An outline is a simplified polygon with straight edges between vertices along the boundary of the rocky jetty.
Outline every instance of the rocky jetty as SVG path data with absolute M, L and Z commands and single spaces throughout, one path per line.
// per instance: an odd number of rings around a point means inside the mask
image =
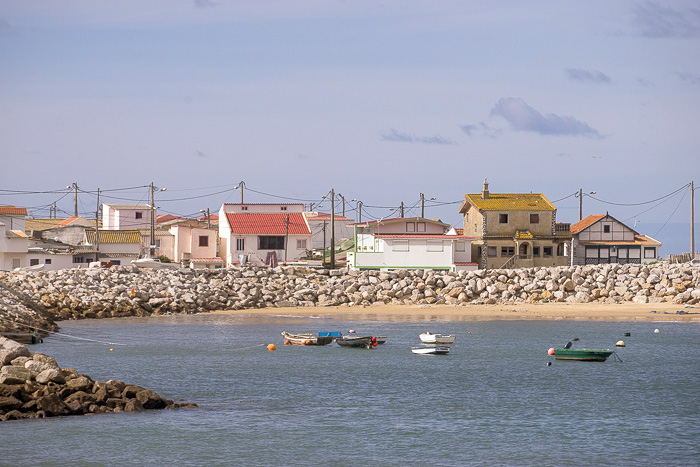
M 43 354 L 29 351 L 27 347 L 12 340 L 0 336 L 0 421 L 28 418 L 42 418 L 56 416 L 124 412 L 184 407 L 196 407 L 195 403 L 179 404 L 161 397 L 153 391 L 137 386 L 114 380 L 103 382 L 95 381 L 71 368 L 60 368 L 55 359 Z
M 315 270 L 302 267 L 284 266 L 273 268 L 251 266 L 211 270 L 178 269 L 174 270 L 139 269 L 131 266 L 119 266 L 108 269 L 77 269 L 20 273 L 0 273 L 0 284 L 25 298 L 25 302 L 43 310 L 55 320 L 133 316 L 173 313 L 191 313 L 252 308 L 299 306 L 362 306 L 381 304 L 444 304 L 453 305 L 549 302 L 660 303 L 697 304 L 700 300 L 700 265 L 657 263 L 648 265 L 632 264 L 612 264 L 546 268 L 489 270 L 450 272 L 426 270 L 371 271 Z M 0 318 L 5 309 L 0 303 Z M 14 297 L 5 297 L 12 303 Z

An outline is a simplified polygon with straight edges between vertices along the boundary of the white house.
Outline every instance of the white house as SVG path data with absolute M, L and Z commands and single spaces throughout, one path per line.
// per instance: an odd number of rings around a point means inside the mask
M 102 217 L 102 228 L 105 230 L 138 230 L 151 228 L 151 214 L 155 214 L 150 205 L 144 204 L 103 204 Z
M 303 214 L 306 216 L 312 232 L 312 240 L 310 249 L 320 249 L 329 247 L 331 239 L 331 214 L 322 212 L 308 211 Z M 333 218 L 333 223 L 335 228 L 334 232 L 334 236 L 336 243 L 340 240 L 353 238 L 354 232 L 352 225 L 355 220 L 336 214 Z
M 193 268 L 207 268 L 211 269 L 216 268 L 223 267 L 224 263 L 222 258 L 217 257 L 216 231 L 205 227 L 189 225 L 183 222 L 171 226 L 170 231 L 174 239 L 174 257 L 176 261 L 186 264 Z
M 96 232 L 93 230 L 86 230 L 85 237 L 82 248 L 76 248 L 73 260 L 76 266 L 80 265 L 84 266 L 88 263 L 95 260 L 97 251 L 96 248 L 99 248 L 99 261 L 111 261 L 126 265 L 139 258 L 141 247 L 141 235 L 138 230 L 99 230 L 98 242 L 96 242 Z
M 448 224 L 425 218 L 416 217 L 414 218 L 395 218 L 354 224 L 355 252 L 348 252 L 347 261 L 349 269 L 437 269 L 453 271 L 478 269 L 478 264 L 471 262 L 471 245 L 472 237 L 457 234 Z
M 311 248 L 312 233 L 307 219 L 304 215 L 304 204 L 225 204 L 220 208 L 219 218 L 220 256 L 222 256 L 227 266 L 240 263 L 242 257 L 246 261 L 258 264 L 269 264 L 272 255 L 277 262 L 293 261 L 305 256 L 306 250 Z
M 27 208 L 6 205 L 4 206 L 0 206 L 0 223 L 5 223 L 7 231 L 19 231 L 26 232 L 26 224 Z
M 608 214 L 603 215 L 591 215 L 574 224 L 570 228 L 573 235 L 574 264 L 629 263 L 639 264 L 652 262 L 657 260 L 662 243 L 650 237 L 640 234 Z
M 0 222 L 0 270 L 8 271 L 16 268 L 28 266 L 27 251 L 28 253 L 28 237 L 23 230 L 9 230 L 5 223 Z

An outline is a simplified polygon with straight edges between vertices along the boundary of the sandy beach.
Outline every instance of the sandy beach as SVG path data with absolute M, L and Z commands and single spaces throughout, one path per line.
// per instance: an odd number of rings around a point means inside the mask
M 700 322 L 700 307 L 668 303 L 658 304 L 605 304 L 595 303 L 577 304 L 555 303 L 522 303 L 505 305 L 480 305 L 458 306 L 434 305 L 401 306 L 376 304 L 366 307 L 294 307 L 230 310 L 215 311 L 216 314 L 230 314 L 268 316 L 283 315 L 305 317 L 303 316 L 344 319 L 404 321 L 474 321 L 497 320 L 579 320 L 612 321 L 667 321 Z

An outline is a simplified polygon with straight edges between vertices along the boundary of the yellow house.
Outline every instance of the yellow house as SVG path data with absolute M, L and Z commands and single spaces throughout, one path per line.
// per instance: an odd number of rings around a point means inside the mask
M 490 193 L 487 180 L 485 179 L 482 192 L 475 194 L 465 194 L 465 199 L 458 211 L 464 215 L 464 235 L 476 238 L 472 242 L 472 261 L 478 261 L 480 268 L 487 269 L 516 268 L 563 266 L 571 263 L 570 253 L 571 239 L 570 224 L 556 223 L 556 208 L 543 194 L 531 193 Z

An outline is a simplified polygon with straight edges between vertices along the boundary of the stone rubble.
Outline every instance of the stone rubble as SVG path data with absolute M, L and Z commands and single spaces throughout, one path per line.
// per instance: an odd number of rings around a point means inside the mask
M 691 305 L 700 302 L 700 265 L 656 263 L 648 265 L 630 264 L 610 264 L 546 268 L 487 270 L 451 272 L 427 270 L 358 271 L 312 269 L 294 266 L 265 267 L 249 266 L 210 270 L 176 269 L 141 269 L 131 266 L 118 266 L 107 269 L 77 269 L 20 273 L 0 273 L 0 282 L 42 307 L 57 320 L 151 315 L 174 313 L 200 313 L 215 310 L 236 310 L 252 308 L 306 306 L 342 306 L 447 304 L 452 305 L 532 303 L 538 302 L 595 303 L 657 303 L 668 302 Z M 0 317 L 7 312 L 11 296 L 0 302 Z
M 4 337 L 0 337 L 0 421 L 58 416 L 139 411 L 151 409 L 160 409 L 186 407 L 196 407 L 195 403 L 176 403 L 171 400 L 163 398 L 153 391 L 115 380 L 104 382 L 95 381 L 71 368 L 61 368 L 54 358 L 40 353 L 32 352 L 25 346 Z

